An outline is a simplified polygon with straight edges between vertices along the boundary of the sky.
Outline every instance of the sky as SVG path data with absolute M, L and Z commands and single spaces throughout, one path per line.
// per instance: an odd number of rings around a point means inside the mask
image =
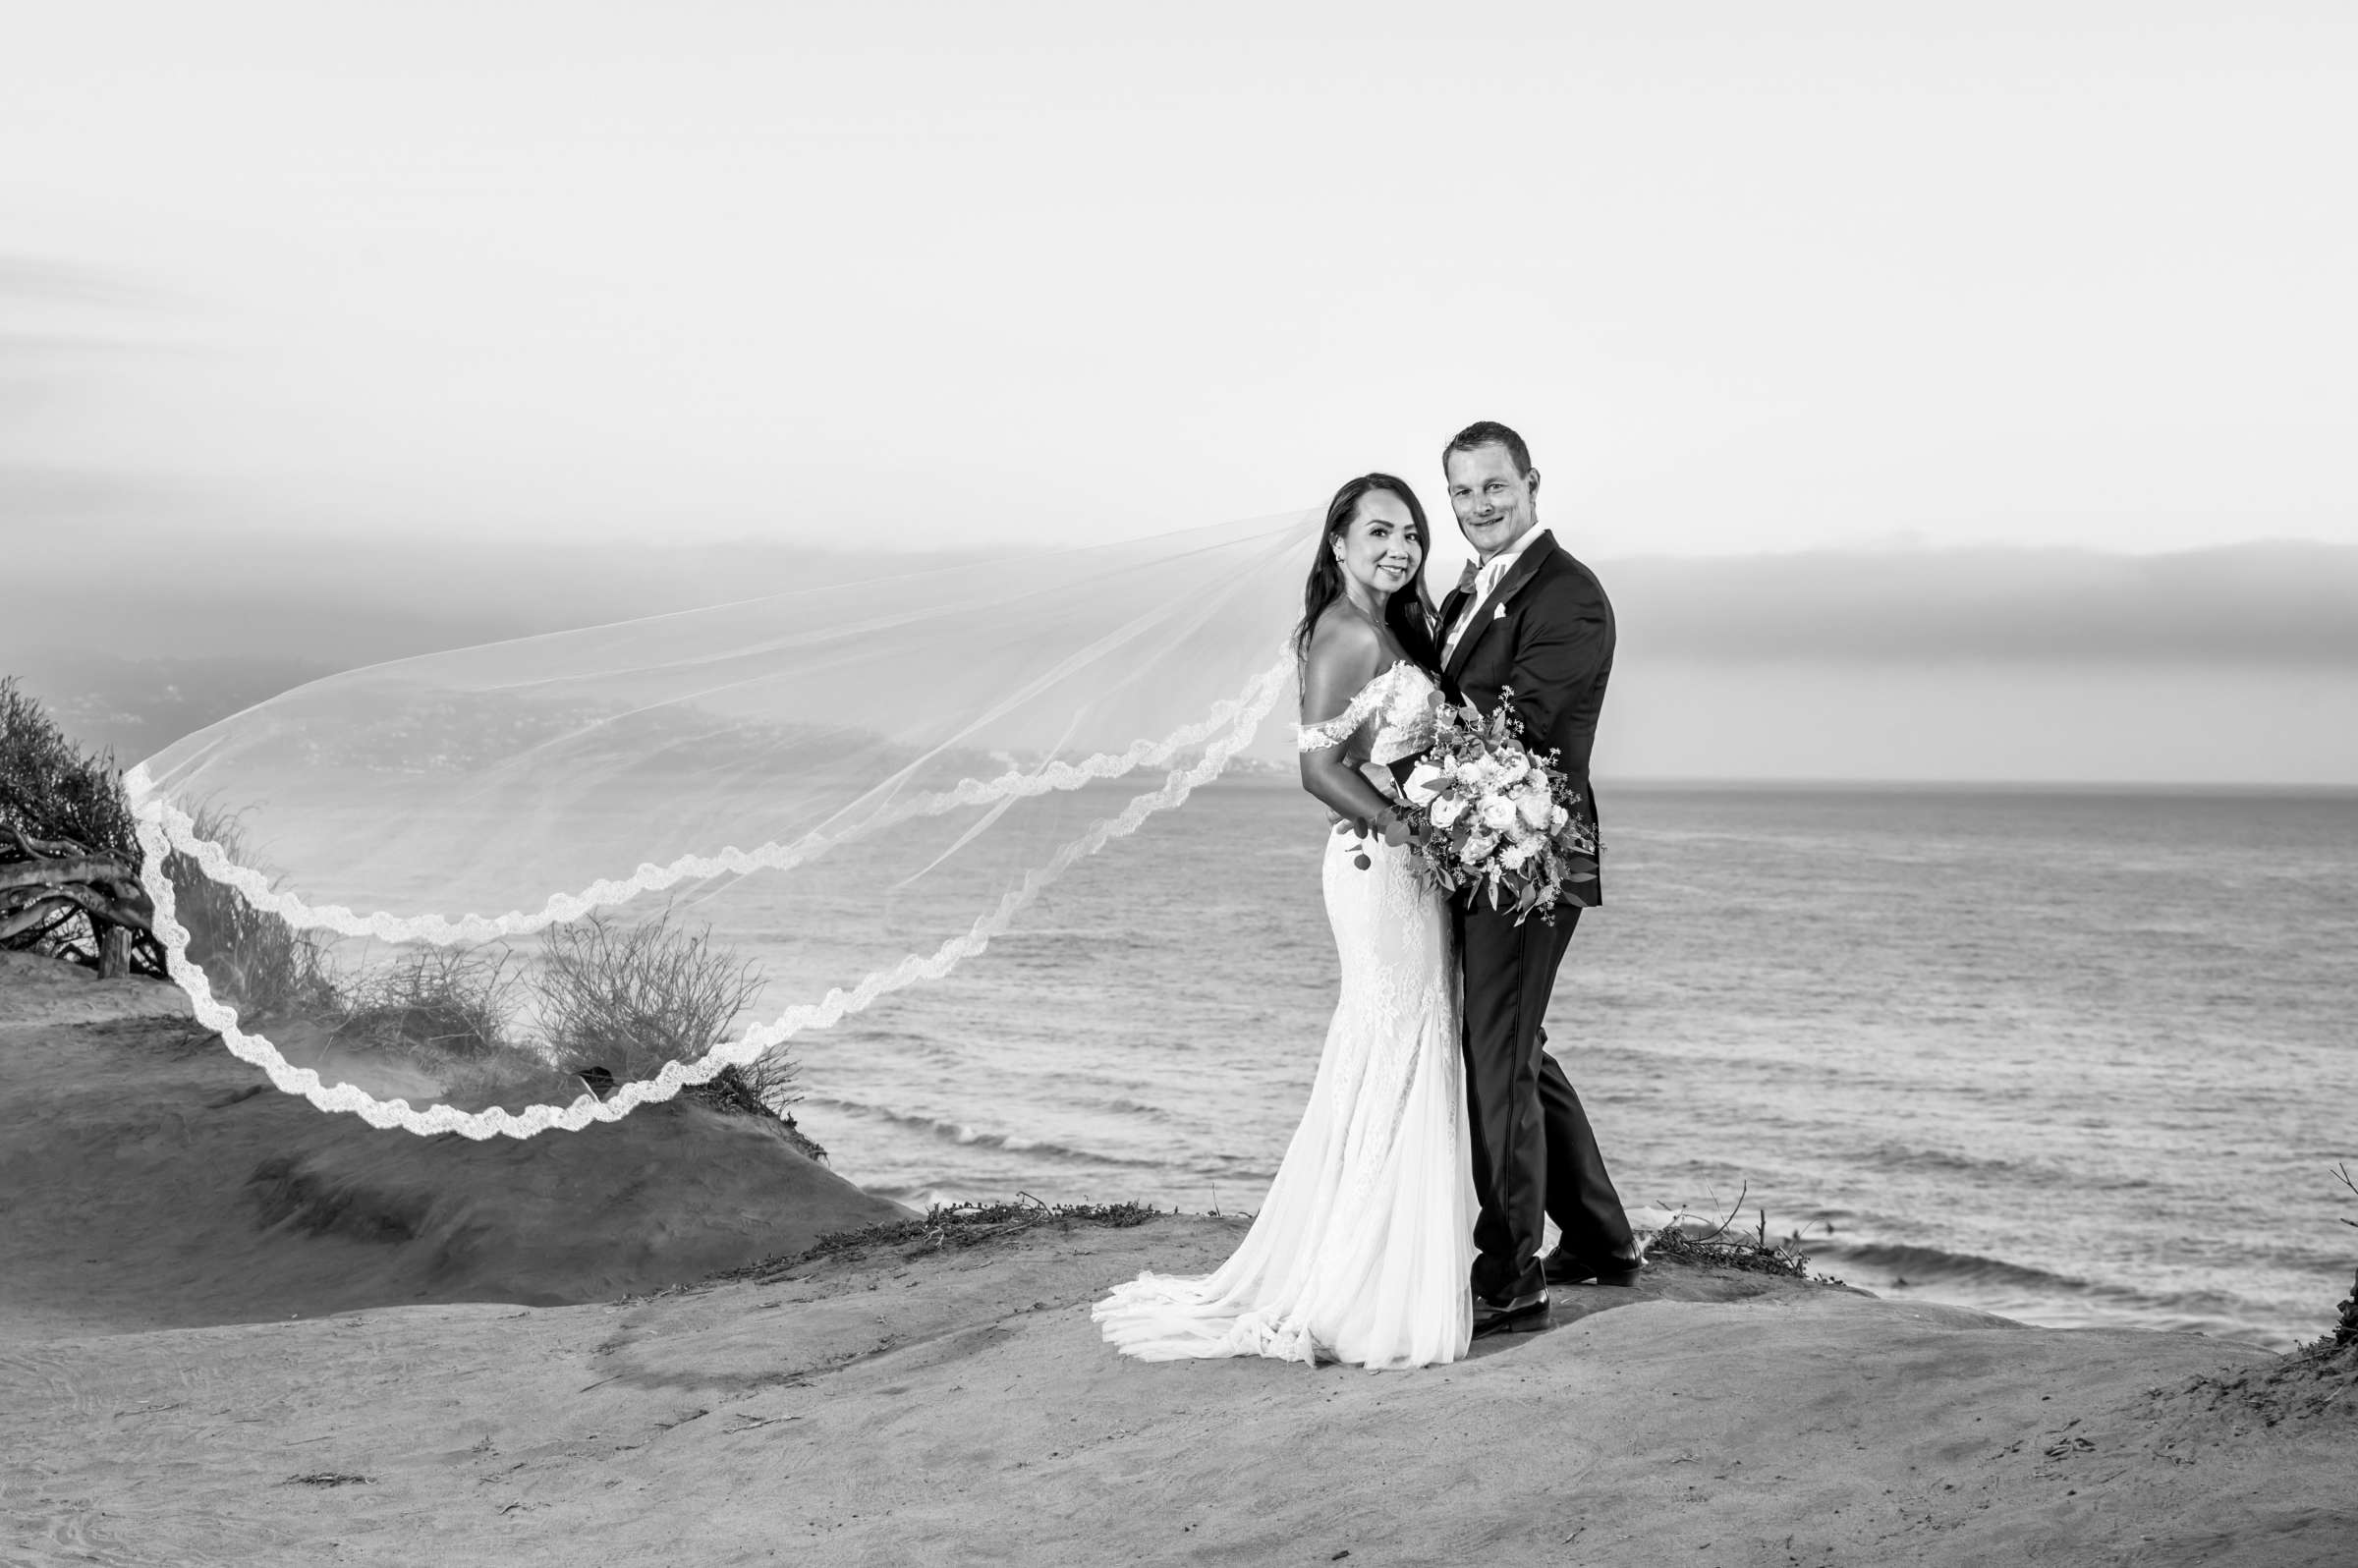
M 1520 426 L 1542 471 L 1541 520 L 1606 574 L 1624 617 L 1605 766 L 1642 775 L 2358 782 L 2357 206 L 2345 195 L 2358 127 L 2358 13 L 2343 5 L 2013 4 L 1483 8 L 1477 27 L 1434 5 L 917 5 L 419 3 L 371 9 L 237 0 L 195 6 L 87 0 L 16 18 L 0 65 L 0 543 L 44 581 L 106 561 L 110 627 L 63 596 L 0 621 L 0 668 L 59 670 L 84 654 L 243 658 L 224 693 L 400 653 L 870 572 L 878 556 L 1050 546 L 1309 509 L 1357 472 L 1404 474 L 1436 516 L 1439 569 L 1455 570 L 1436 451 L 1475 418 Z M 70 670 L 90 712 L 122 706 Z
M 2346 150 L 2358 141 L 2358 15 L 2347 8 L 2148 4 L 1490 6 L 1473 29 L 1440 7 L 439 3 L 370 9 L 235 0 L 200 6 L 94 2 L 27 12 L 0 57 L 0 523 L 525 542 L 749 539 L 899 550 L 1137 534 L 1314 505 L 1353 472 L 1399 471 L 1440 511 L 1436 449 L 1471 419 L 1505 419 L 1533 441 L 1545 522 L 1597 557 L 2010 545 L 2159 551 L 2267 538 L 2358 542 L 2356 207 L 2346 197 Z

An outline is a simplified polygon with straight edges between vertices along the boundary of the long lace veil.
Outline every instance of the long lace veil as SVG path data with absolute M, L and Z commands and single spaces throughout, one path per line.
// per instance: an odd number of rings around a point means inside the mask
M 514 1138 L 621 1118 L 973 958 L 1070 868 L 1231 768 L 1293 687 L 1286 643 L 1318 519 L 1288 517 L 1099 547 L 1024 554 L 398 661 L 310 683 L 175 743 L 129 774 L 161 939 L 201 1022 L 284 1090 L 381 1127 Z

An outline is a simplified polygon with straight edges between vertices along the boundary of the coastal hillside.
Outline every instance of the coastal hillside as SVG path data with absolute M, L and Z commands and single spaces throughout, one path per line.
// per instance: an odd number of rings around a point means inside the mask
M 820 1234 L 903 1214 L 799 1151 L 775 1121 L 675 1102 L 577 1134 L 482 1142 L 377 1130 L 282 1092 L 189 1023 L 185 996 L 159 981 L 93 980 L 86 971 L 24 955 L 0 954 L 0 1341 L 46 1324 L 85 1332 L 238 1322 L 402 1304 L 478 1301 L 547 1305 L 610 1299 L 805 1246 Z
M 1245 1219 L 1027 1209 L 917 1220 L 806 1159 L 770 1122 L 675 1104 L 582 1134 L 485 1143 L 376 1132 L 280 1093 L 188 1026 L 176 990 L 0 954 L 0 1556 L 9 1562 L 662 1564 L 899 1562 L 1703 1565 L 1779 1568 L 2055 1561 L 2347 1568 L 2358 1512 L 2347 1479 L 2358 1444 L 2358 1351 L 2292 1357 L 2196 1333 L 2027 1327 L 1988 1315 L 1744 1269 L 1671 1247 L 1636 1289 L 1560 1291 L 1551 1331 L 1481 1341 L 1463 1364 L 1402 1374 L 1246 1361 L 1137 1365 L 1107 1350 L 1088 1315 L 1109 1284 L 1144 1270 L 1202 1272 L 1234 1249 Z

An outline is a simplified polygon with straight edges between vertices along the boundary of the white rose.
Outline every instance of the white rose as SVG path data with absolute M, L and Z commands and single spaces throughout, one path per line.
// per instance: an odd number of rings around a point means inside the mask
M 1469 865 L 1478 865 L 1488 858 L 1496 847 L 1497 841 L 1493 836 L 1478 831 L 1469 838 L 1462 854 L 1463 861 Z
M 1435 796 L 1431 808 L 1431 818 L 1436 828 L 1445 830 L 1451 827 L 1465 812 L 1467 801 L 1460 795 Z
M 1569 812 L 1561 806 L 1555 806 L 1552 811 L 1549 825 L 1552 830 L 1561 831 L 1569 820 Z
M 1516 807 L 1512 799 L 1504 796 L 1492 796 L 1482 803 L 1479 819 L 1484 828 L 1494 834 L 1504 834 L 1516 821 Z

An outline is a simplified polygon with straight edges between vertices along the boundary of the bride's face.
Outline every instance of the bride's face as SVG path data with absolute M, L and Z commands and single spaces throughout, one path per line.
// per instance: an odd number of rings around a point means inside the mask
M 1379 596 L 1388 596 L 1413 583 L 1424 558 L 1407 506 L 1399 496 L 1387 490 L 1372 490 L 1359 499 L 1353 518 L 1333 543 L 1335 555 L 1346 577 Z

